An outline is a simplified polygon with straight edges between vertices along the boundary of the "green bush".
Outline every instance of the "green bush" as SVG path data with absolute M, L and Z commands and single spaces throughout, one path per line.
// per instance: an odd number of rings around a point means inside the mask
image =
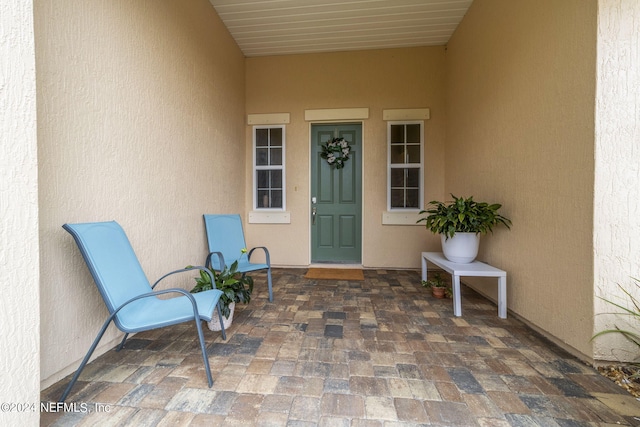
M 448 238 L 453 237 L 456 232 L 462 232 L 483 233 L 492 232 L 493 227 L 502 224 L 510 229 L 511 221 L 497 212 L 501 205 L 474 201 L 472 197 L 465 198 L 461 197 L 459 198 L 451 194 L 454 200 L 450 202 L 429 201 L 430 209 L 419 211 L 420 215 L 428 214 L 417 221 L 418 222 L 424 221 L 427 229 L 436 234 L 440 234 L 444 235 Z
M 222 313 L 226 319 L 230 314 L 229 304 L 234 303 L 249 303 L 251 299 L 251 295 L 254 283 L 252 277 L 237 272 L 238 264 L 236 260 L 230 267 L 226 267 L 220 272 L 213 271 L 215 278 L 215 289 L 221 290 L 223 293 L 220 297 Z M 210 276 L 206 271 L 200 270 L 200 277 L 195 277 L 196 285 L 191 291 L 191 293 L 196 293 L 208 290 L 214 289 Z

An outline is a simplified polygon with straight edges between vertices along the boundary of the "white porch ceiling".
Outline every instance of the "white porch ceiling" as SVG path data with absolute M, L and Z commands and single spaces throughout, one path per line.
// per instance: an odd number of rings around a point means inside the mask
M 407 47 L 445 45 L 466 13 L 473 0 L 209 0 L 246 57 L 258 56 Z

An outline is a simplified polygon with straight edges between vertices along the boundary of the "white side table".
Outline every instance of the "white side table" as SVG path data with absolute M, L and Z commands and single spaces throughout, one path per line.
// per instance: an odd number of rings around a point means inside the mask
M 427 263 L 429 262 L 442 269 L 452 275 L 453 289 L 453 293 L 454 315 L 458 317 L 462 316 L 461 302 L 460 277 L 464 276 L 469 277 L 494 277 L 498 278 L 498 316 L 501 318 L 507 318 L 507 305 L 506 272 L 484 263 L 477 261 L 470 263 L 455 263 L 447 260 L 441 252 L 421 252 L 422 266 L 422 280 L 427 280 Z

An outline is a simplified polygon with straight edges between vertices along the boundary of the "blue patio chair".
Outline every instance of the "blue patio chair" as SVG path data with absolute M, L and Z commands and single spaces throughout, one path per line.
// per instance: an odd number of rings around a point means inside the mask
M 240 215 L 209 215 L 205 214 L 204 218 L 210 254 L 206 257 L 205 267 L 220 271 L 238 261 L 238 272 L 245 274 L 249 272 L 267 269 L 269 301 L 273 303 L 272 281 L 269 250 L 265 247 L 255 247 L 246 252 L 246 244 Z M 264 251 L 265 257 L 265 263 L 253 263 L 249 261 L 255 249 L 260 249 Z
M 222 316 L 218 302 L 222 292 L 216 289 L 194 294 L 180 288 L 176 288 L 154 291 L 153 288 L 163 279 L 173 274 L 196 269 L 205 270 L 213 278 L 213 272 L 203 267 L 195 267 L 173 271 L 163 276 L 151 286 L 124 231 L 116 221 L 106 222 L 71 224 L 64 224 L 63 228 L 73 236 L 110 314 L 98 334 L 61 398 L 59 402 L 64 402 L 112 320 L 125 335 L 116 352 L 122 349 L 129 334 L 168 326 L 190 321 L 195 321 L 209 387 L 214 384 L 205 347 L 201 321 L 210 321 L 216 307 L 222 325 Z M 179 294 L 176 298 L 160 299 L 158 295 L 172 293 Z M 226 339 L 224 328 L 222 328 L 222 338 Z

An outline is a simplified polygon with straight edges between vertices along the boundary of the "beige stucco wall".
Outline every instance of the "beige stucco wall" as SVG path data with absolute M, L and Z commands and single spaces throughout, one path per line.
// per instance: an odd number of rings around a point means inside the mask
M 593 275 L 594 119 L 596 44 L 596 1 L 572 0 L 522 0 L 475 1 L 450 41 L 447 53 L 447 100 L 446 191 L 504 205 L 502 213 L 514 220 L 512 230 L 501 229 L 482 239 L 480 258 L 508 271 L 508 305 L 515 313 L 588 358 L 592 353 L 590 339 L 593 332 L 594 279 Z M 478 289 L 495 297 L 495 286 L 482 286 Z
M 246 63 L 246 80 L 247 114 L 274 113 L 290 113 L 291 122 L 286 128 L 287 211 L 291 214 L 291 224 L 247 224 L 248 244 L 263 244 L 268 246 L 272 256 L 272 262 L 277 265 L 304 266 L 310 264 L 310 134 L 310 123 L 304 120 L 305 109 L 369 108 L 369 118 L 363 121 L 363 266 L 368 267 L 387 267 L 418 268 L 420 264 L 419 251 L 436 248 L 436 241 L 423 227 L 412 225 L 382 225 L 382 215 L 386 210 L 386 176 L 387 160 L 386 123 L 382 117 L 382 109 L 413 108 L 430 108 L 431 119 L 425 121 L 425 200 L 441 197 L 444 183 L 443 169 L 445 112 L 444 47 L 417 48 L 249 58 Z M 246 174 L 245 200 L 247 212 L 252 209 L 252 181 L 250 167 Z M 252 165 L 252 126 L 246 126 L 247 165 Z
M 624 283 L 639 270 L 634 241 L 639 238 L 634 213 L 638 211 L 637 120 L 628 117 L 638 108 L 638 4 L 630 0 L 600 0 L 599 56 L 596 62 L 596 2 L 545 0 L 475 2 L 446 52 L 442 47 L 259 58 L 244 59 L 206 0 L 185 3 L 145 1 L 34 2 L 37 81 L 38 146 L 36 163 L 33 65 L 32 12 L 23 2 L 3 2 L 0 11 L 0 62 L 10 82 L 1 92 L 0 145 L 9 155 L 0 157 L 2 203 L 13 207 L 2 220 L 2 282 L 5 290 L 0 335 L 11 343 L 0 360 L 5 401 L 37 401 L 38 380 L 43 388 L 75 369 L 107 313 L 71 238 L 59 227 L 66 222 L 116 219 L 125 227 L 151 280 L 171 268 L 200 261 L 206 252 L 201 215 L 205 212 L 241 212 L 246 216 L 251 207 L 251 162 L 251 127 L 245 125 L 246 113 L 290 112 L 292 121 L 287 127 L 287 179 L 289 225 L 248 225 L 249 244 L 267 243 L 277 265 L 306 265 L 309 261 L 309 125 L 302 116 L 307 108 L 368 107 L 371 116 L 363 122 L 365 147 L 364 266 L 418 267 L 418 251 L 437 248 L 437 240 L 416 226 L 381 226 L 381 216 L 386 207 L 386 128 L 381 109 L 429 107 L 432 119 L 426 122 L 425 201 L 453 192 L 501 202 L 514 222 L 513 231 L 500 230 L 483 241 L 481 258 L 509 270 L 509 305 L 516 313 L 583 354 L 607 359 L 619 341 L 588 344 L 591 334 L 612 321 L 593 315 L 609 309 L 592 295 L 615 295 L 613 281 Z M 112 346 L 118 335 L 114 328 L 106 335 L 102 349 Z M 18 275 L 34 286 L 8 286 Z M 190 287 L 189 277 L 176 284 Z M 621 207 L 613 211 L 599 210 L 613 205 Z M 38 291 L 43 306 L 37 313 Z M 23 276 L 39 264 L 37 273 Z M 445 130 L 448 144 L 445 164 Z M 493 287 L 480 288 L 491 294 Z
M 0 315 L 0 375 L 0 402 L 3 406 L 0 412 L 0 426 L 38 426 L 39 414 L 39 389 L 40 369 L 39 328 L 40 324 L 39 311 L 38 196 L 36 110 L 35 53 L 33 33 L 33 10 L 30 2 L 12 1 L 0 2 L 0 229 L 0 285 L 2 292 Z M 6 404 L 18 404 L 22 406 L 9 406 L 7 411 Z
M 147 0 L 82 1 L 62 0 L 35 2 L 38 115 L 39 208 L 41 255 L 41 371 L 43 388 L 76 368 L 108 314 L 71 237 L 60 226 L 66 222 L 116 220 L 124 227 L 151 282 L 166 272 L 192 264 L 202 264 L 207 250 L 202 214 L 243 210 L 244 179 L 244 58 L 208 1 L 162 2 Z M 103 340 L 103 348 L 111 346 L 119 334 L 113 325 Z M 181 280 L 166 283 L 190 287 L 194 281 L 185 274 Z
M 595 295 L 636 310 L 617 284 L 640 300 L 640 287 L 631 278 L 640 278 L 640 221 L 640 120 L 640 3 L 634 0 L 599 0 L 598 5 L 598 37 L 596 127 L 594 224 L 595 286 Z M 594 355 L 595 359 L 632 361 L 637 362 L 638 348 L 617 334 L 600 337 L 594 341 Z M 617 327 L 640 333 L 637 320 L 629 316 L 608 316 L 603 314 L 595 316 L 595 332 Z M 594 301 L 596 313 L 621 312 L 597 297 Z

